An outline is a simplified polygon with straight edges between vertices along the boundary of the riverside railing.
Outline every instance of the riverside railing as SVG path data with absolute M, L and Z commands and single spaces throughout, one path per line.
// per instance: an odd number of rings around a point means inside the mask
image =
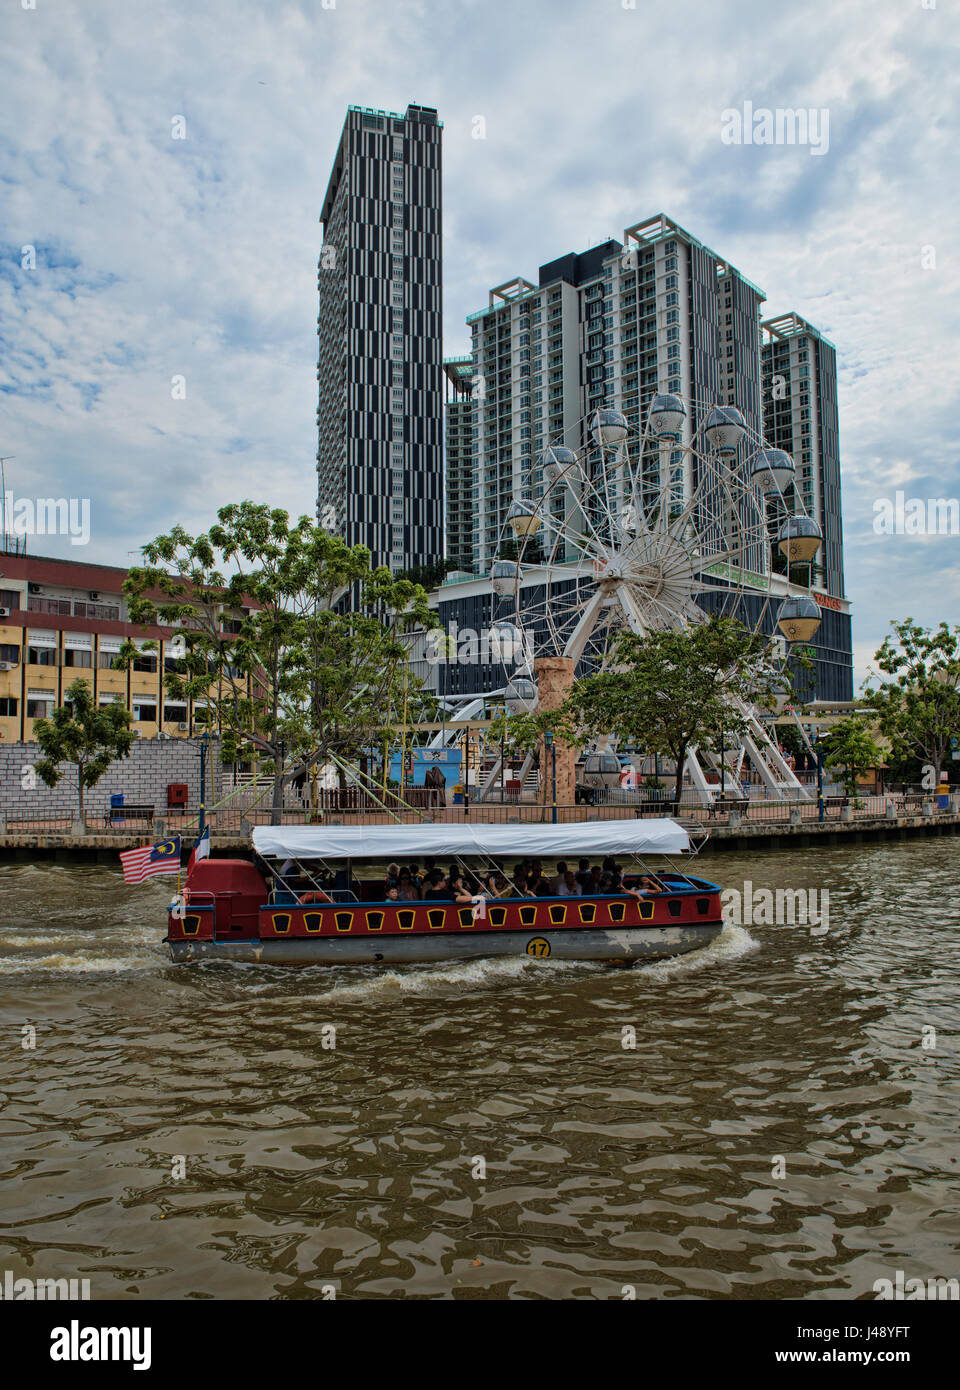
M 344 793 L 326 793 L 322 811 L 316 817 L 309 806 L 285 807 L 281 817 L 284 824 L 392 824 L 443 823 L 520 824 L 552 821 L 554 808 L 551 804 L 483 802 L 451 805 L 430 804 L 430 797 L 417 798 L 423 804 L 402 806 L 395 798 L 387 810 L 354 788 Z M 77 816 L 63 813 L 23 813 L 0 815 L 0 837 L 8 841 L 54 836 L 66 840 L 93 836 L 144 843 L 180 833 L 187 850 L 197 835 L 197 811 L 186 808 L 154 814 L 153 807 L 124 808 L 125 814 L 88 814 L 81 823 Z M 818 801 L 773 801 L 729 799 L 709 806 L 683 800 L 679 816 L 698 821 L 705 829 L 810 825 L 820 821 Z M 824 823 L 854 822 L 862 824 L 893 819 L 930 819 L 960 815 L 960 793 L 948 797 L 888 794 L 850 799 L 838 795 L 824 798 Z M 672 815 L 671 801 L 646 799 L 629 804 L 557 806 L 557 823 Z M 271 807 L 262 803 L 254 807 L 222 806 L 206 814 L 213 836 L 222 839 L 246 839 L 252 826 L 271 823 Z

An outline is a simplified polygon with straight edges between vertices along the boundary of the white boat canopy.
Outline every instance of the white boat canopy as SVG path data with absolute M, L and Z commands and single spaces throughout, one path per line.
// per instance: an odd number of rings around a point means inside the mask
M 252 832 L 254 849 L 263 857 L 302 859 L 381 859 L 401 861 L 454 856 L 479 856 L 509 858 L 545 856 L 595 857 L 622 854 L 680 854 L 690 851 L 689 835 L 682 825 L 669 818 L 643 819 L 635 818 L 558 824 L 499 824 L 477 823 L 334 826 L 256 826 Z

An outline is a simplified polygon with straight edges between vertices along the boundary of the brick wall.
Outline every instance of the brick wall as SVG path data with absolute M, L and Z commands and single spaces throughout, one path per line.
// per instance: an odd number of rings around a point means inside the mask
M 194 811 L 199 805 L 200 767 L 200 741 L 183 739 L 141 739 L 136 741 L 128 758 L 115 761 L 97 784 L 85 792 L 85 813 L 91 818 L 105 814 L 109 807 L 111 794 L 123 793 L 127 803 L 152 805 L 159 817 L 167 813 L 167 784 L 186 783 L 189 788 L 189 808 Z M 0 743 L 0 813 L 9 817 L 51 816 L 74 813 L 77 803 L 76 775 L 73 766 L 65 765 L 64 776 L 55 788 L 48 787 L 31 769 L 42 753 L 37 743 Z M 222 780 L 218 740 L 211 739 L 207 762 L 206 802 L 208 806 L 222 795 Z M 214 784 L 211 789 L 211 763 Z

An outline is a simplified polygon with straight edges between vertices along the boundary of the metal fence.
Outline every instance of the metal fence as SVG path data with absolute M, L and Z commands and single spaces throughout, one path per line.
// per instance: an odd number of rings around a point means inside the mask
M 667 797 L 596 805 L 554 806 L 527 802 L 469 802 L 453 805 L 430 804 L 430 789 L 413 789 L 425 795 L 404 806 L 395 800 L 393 810 L 384 809 L 357 788 L 325 794 L 320 814 L 315 817 L 310 807 L 283 808 L 283 824 L 310 824 L 475 823 L 479 824 L 564 823 L 633 817 L 659 817 L 673 815 L 672 801 Z M 0 816 L 0 837 L 47 835 L 74 837 L 83 834 L 145 842 L 180 833 L 187 844 L 198 834 L 198 814 L 195 809 L 167 810 L 155 815 L 152 808 L 123 807 L 108 815 L 87 816 L 82 826 L 76 816 L 52 815 Z M 807 801 L 717 800 L 710 807 L 685 797 L 678 814 L 701 824 L 706 828 L 811 823 L 821 820 L 821 808 L 816 798 Z M 824 797 L 822 819 L 826 822 L 852 821 L 865 823 L 892 818 L 917 818 L 928 813 L 933 816 L 960 815 L 960 795 L 889 794 L 848 799 L 842 796 Z M 243 807 L 231 803 L 206 813 L 212 834 L 225 838 L 244 838 L 252 825 L 270 824 L 271 808 L 263 804 Z

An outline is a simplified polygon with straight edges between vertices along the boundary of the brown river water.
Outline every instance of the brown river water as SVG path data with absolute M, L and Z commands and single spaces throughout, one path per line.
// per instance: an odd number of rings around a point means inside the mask
M 715 945 L 680 961 L 627 970 L 524 960 L 397 969 L 170 966 L 161 942 L 168 891 L 160 881 L 129 888 L 107 867 L 0 865 L 0 1277 L 87 1278 L 94 1298 L 324 1298 L 561 1298 L 712 1298 L 871 1299 L 876 1279 L 960 1277 L 960 1058 L 958 1054 L 960 875 L 956 840 L 943 840 L 702 857 L 699 869 L 727 887 L 829 889 L 829 926 L 728 925 Z

